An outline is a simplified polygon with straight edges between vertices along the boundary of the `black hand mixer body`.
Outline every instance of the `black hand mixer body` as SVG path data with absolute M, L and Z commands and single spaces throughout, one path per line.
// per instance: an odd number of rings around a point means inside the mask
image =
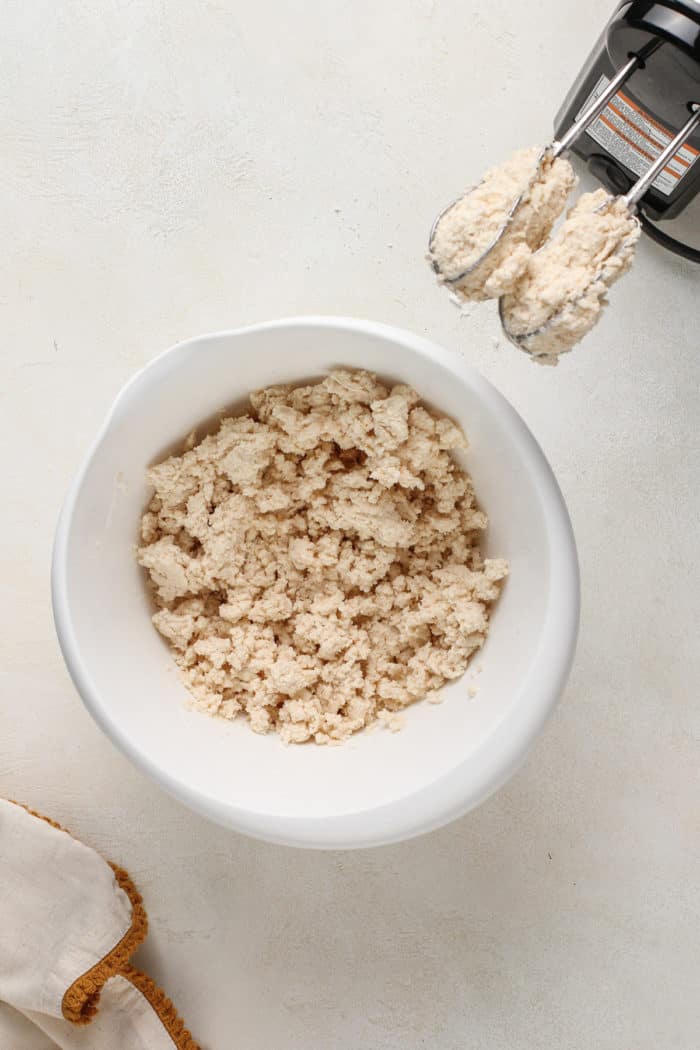
M 628 79 L 595 122 L 572 145 L 573 152 L 585 159 L 591 172 L 613 193 L 624 193 L 683 126 L 695 105 L 700 103 L 700 0 L 634 0 L 619 4 L 556 117 L 555 134 L 558 139 L 575 120 L 590 97 L 600 92 L 633 55 L 638 61 Z M 674 219 L 700 191 L 700 129 L 696 129 L 644 196 L 639 210 L 645 230 L 670 249 L 700 262 L 700 253 L 663 233 L 650 220 Z

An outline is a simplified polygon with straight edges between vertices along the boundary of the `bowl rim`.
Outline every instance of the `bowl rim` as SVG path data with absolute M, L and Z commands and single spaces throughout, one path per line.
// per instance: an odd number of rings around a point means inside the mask
M 51 566 L 51 593 L 55 629 L 67 669 L 87 710 L 115 745 L 177 800 L 216 823 L 277 844 L 327 849 L 366 847 L 399 841 L 436 829 L 477 806 L 502 786 L 518 769 L 561 695 L 575 655 L 580 609 L 580 580 L 575 538 L 565 502 L 548 460 L 526 423 L 506 398 L 487 380 L 459 356 L 412 332 L 379 322 L 332 315 L 299 315 L 198 335 L 179 342 L 157 355 L 127 381 L 118 393 L 67 492 L 56 527 Z M 349 330 L 377 337 L 419 353 L 473 388 L 489 410 L 495 412 L 528 463 L 543 508 L 551 556 L 550 585 L 544 627 L 512 713 L 497 724 L 474 754 L 434 781 L 410 794 L 373 808 L 331 816 L 307 817 L 265 813 L 223 802 L 183 784 L 160 767 L 123 732 L 94 687 L 82 661 L 68 602 L 67 553 L 73 518 L 88 469 L 115 418 L 133 390 L 146 378 L 151 382 L 206 340 L 244 336 L 254 332 L 301 327 Z

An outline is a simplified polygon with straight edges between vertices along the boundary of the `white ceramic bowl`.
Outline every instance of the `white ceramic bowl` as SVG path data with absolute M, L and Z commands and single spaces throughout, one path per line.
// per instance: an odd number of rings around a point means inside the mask
M 442 825 L 482 802 L 514 773 L 560 695 L 573 657 L 578 624 L 579 590 L 575 544 L 564 501 L 543 453 L 517 413 L 491 385 L 453 355 L 408 332 L 354 319 L 301 317 L 196 338 L 173 347 L 136 375 L 120 393 L 66 500 L 57 530 L 52 577 L 55 623 L 66 663 L 87 708 L 112 740 L 172 795 L 216 822 L 260 838 L 286 844 L 322 848 L 349 848 L 397 841 Z M 140 516 L 149 497 L 144 469 L 176 447 L 189 431 L 229 405 L 240 407 L 250 390 L 276 383 L 314 378 L 336 365 L 365 368 L 414 386 L 423 399 L 462 424 L 471 444 L 463 459 L 491 521 L 486 541 L 488 554 L 509 558 L 512 572 L 493 614 L 489 639 L 472 663 L 483 666 L 471 699 L 465 678 L 445 688 L 443 704 L 418 703 L 407 711 L 406 726 L 396 734 L 384 729 L 360 733 L 342 747 L 284 746 L 276 735 L 256 736 L 242 719 L 230 723 L 190 710 L 165 644 L 150 622 L 151 606 L 143 574 L 134 557 Z

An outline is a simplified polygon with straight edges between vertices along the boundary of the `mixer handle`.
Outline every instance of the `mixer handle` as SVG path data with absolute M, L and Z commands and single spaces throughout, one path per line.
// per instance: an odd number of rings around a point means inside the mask
M 675 238 L 655 225 L 644 212 L 641 205 L 638 212 L 638 217 L 644 232 L 651 239 L 667 250 L 693 263 L 700 264 L 700 250 Z

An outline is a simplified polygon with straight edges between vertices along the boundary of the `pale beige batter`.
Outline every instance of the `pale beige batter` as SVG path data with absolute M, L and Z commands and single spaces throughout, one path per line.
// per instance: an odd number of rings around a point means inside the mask
M 273 387 L 251 395 L 251 411 L 243 417 L 224 419 L 218 432 L 148 470 L 155 493 L 143 518 L 139 560 L 150 575 L 158 608 L 153 621 L 168 642 L 196 707 L 229 718 L 244 713 L 255 732 L 278 731 L 285 742 L 341 740 L 377 719 L 392 725 L 391 715 L 464 673 L 471 654 L 482 646 L 488 630 L 489 610 L 507 573 L 506 561 L 482 558 L 478 544 L 488 520 L 476 503 L 471 480 L 457 465 L 451 450 L 467 445 L 462 432 L 449 420 L 428 412 L 408 386 L 386 387 L 369 373 L 337 370 L 320 382 L 300 388 Z
M 558 231 L 543 248 L 528 259 L 526 267 L 510 293 L 504 297 L 501 306 L 503 323 L 508 332 L 525 340 L 525 348 L 542 363 L 556 364 L 559 355 L 571 349 L 597 322 L 607 301 L 607 293 L 612 284 L 630 268 L 641 228 L 622 198 L 610 198 L 603 188 L 581 196 Z
M 523 199 L 496 245 L 470 274 L 450 285 L 459 299 L 482 300 L 499 297 L 511 289 L 526 265 L 529 256 L 545 242 L 577 179 L 570 164 L 565 158 L 545 158 L 537 172 L 537 163 L 542 151 L 539 146 L 518 151 L 502 164 L 489 170 L 475 188 L 464 195 L 439 221 L 432 241 L 430 256 L 442 278 L 450 280 L 472 266 L 498 234 L 507 220 L 509 209 L 522 193 Z

